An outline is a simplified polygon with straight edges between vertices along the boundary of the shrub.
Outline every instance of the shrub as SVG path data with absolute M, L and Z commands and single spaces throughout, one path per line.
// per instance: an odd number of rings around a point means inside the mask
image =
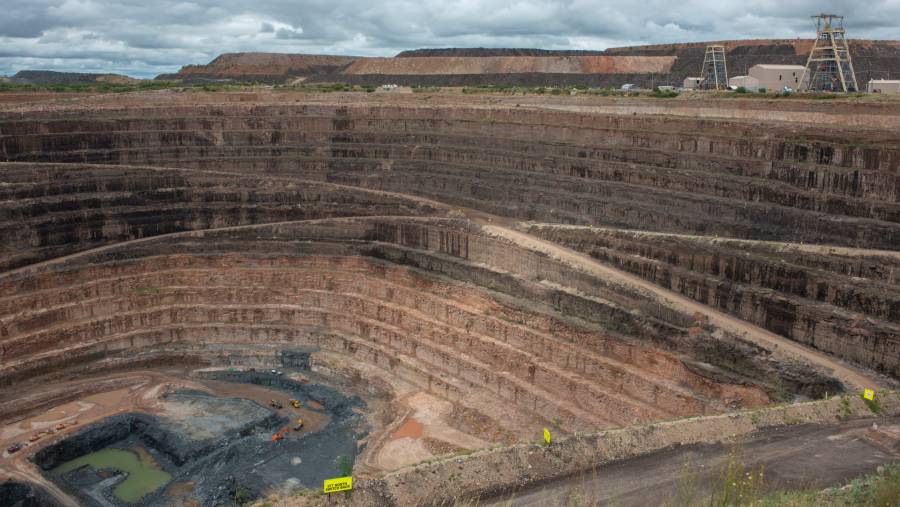
M 860 395 L 869 410 L 875 414 L 880 414 L 882 410 L 880 404 L 876 399 L 870 400 L 865 398 Z
M 673 90 L 660 90 L 659 88 L 655 88 L 651 94 L 652 97 L 659 98 L 674 98 L 679 96 L 679 93 Z
M 346 456 L 340 456 L 338 462 L 338 466 L 341 476 L 348 476 L 352 475 L 353 468 L 353 464 L 351 460 Z
M 894 465 L 890 465 L 886 467 L 883 477 L 877 480 L 873 489 L 873 505 L 880 507 L 888 507 L 896 504 L 900 498 L 900 466 Z

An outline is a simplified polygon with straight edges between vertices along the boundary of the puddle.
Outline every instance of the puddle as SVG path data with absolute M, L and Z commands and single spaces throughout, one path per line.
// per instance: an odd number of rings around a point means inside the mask
M 127 474 L 126 478 L 112 489 L 113 496 L 127 503 L 136 503 L 148 494 L 154 492 L 168 482 L 171 478 L 170 474 L 162 470 L 156 462 L 143 447 L 135 447 L 128 450 L 108 448 L 88 454 L 67 462 L 51 470 L 51 474 L 60 475 L 87 465 L 99 470 L 114 470 Z
M 422 437 L 424 430 L 424 425 L 416 420 L 410 418 L 403 423 L 398 430 L 391 435 L 391 440 L 395 440 L 400 438 L 407 437 L 415 439 L 418 439 Z

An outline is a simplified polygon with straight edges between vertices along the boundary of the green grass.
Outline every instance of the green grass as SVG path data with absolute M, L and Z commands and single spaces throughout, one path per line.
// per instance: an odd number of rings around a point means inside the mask
M 652 97 L 657 98 L 674 98 L 679 96 L 679 93 L 673 90 L 660 90 L 659 88 L 655 88 L 651 94 Z
M 100 93 L 121 93 L 137 91 L 158 90 L 184 87 L 184 85 L 178 83 L 165 81 L 142 81 L 142 82 L 126 84 L 120 83 L 109 83 L 101 82 L 86 84 L 24 84 L 0 83 L 0 92 L 37 92 L 44 91 L 49 92 L 72 93 L 97 92 Z
M 867 399 L 860 395 L 869 410 L 875 414 L 880 414 L 882 411 L 882 407 L 878 401 L 877 397 L 872 400 Z
M 676 481 L 676 488 L 672 501 L 662 504 L 671 507 L 814 507 L 821 506 L 830 507 L 847 506 L 900 507 L 900 463 L 885 465 L 881 472 L 858 477 L 843 485 L 822 490 L 813 489 L 786 490 L 766 494 L 765 475 L 762 467 L 747 467 L 743 461 L 740 447 L 734 446 L 718 468 L 706 492 L 700 491 L 699 475 L 694 463 L 685 461 Z
M 885 465 L 883 473 L 877 473 L 861 476 L 854 479 L 845 486 L 826 489 L 822 491 L 807 490 L 793 491 L 783 491 L 764 496 L 755 505 L 761 507 L 836 507 L 840 506 L 893 507 L 900 505 L 900 464 Z
M 351 476 L 353 471 L 353 462 L 346 456 L 340 456 L 338 462 L 338 466 L 341 477 Z
M 411 87 L 412 93 L 431 93 L 440 92 L 442 89 L 436 86 L 429 86 L 415 85 Z

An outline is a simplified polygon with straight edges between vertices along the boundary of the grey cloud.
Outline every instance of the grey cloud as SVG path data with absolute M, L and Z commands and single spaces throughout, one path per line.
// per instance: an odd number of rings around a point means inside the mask
M 791 0 L 681 0 L 675 4 L 670 0 L 459 0 L 452 2 L 429 0 L 384 0 L 375 3 L 356 0 L 261 0 L 253 3 L 242 0 L 0 0 L 0 74 L 10 74 L 23 68 L 109 72 L 116 71 L 144 77 L 177 70 L 183 64 L 206 63 L 220 53 L 234 51 L 261 51 L 377 55 L 389 55 L 410 48 L 461 46 L 603 49 L 609 46 L 741 38 L 790 38 L 811 36 L 813 28 L 809 15 L 825 10 L 846 14 L 848 34 L 855 38 L 897 38 L 900 0 Z
M 281 28 L 276 31 L 276 38 L 281 39 L 301 39 L 305 38 L 302 30 L 297 30 L 286 28 Z

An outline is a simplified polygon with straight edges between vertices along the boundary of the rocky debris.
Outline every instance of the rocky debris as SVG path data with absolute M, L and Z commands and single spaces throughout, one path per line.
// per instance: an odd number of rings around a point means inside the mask
M 61 505 L 48 493 L 44 490 L 31 484 L 23 483 L 12 481 L 0 482 L 0 505 L 11 507 L 58 507 Z

